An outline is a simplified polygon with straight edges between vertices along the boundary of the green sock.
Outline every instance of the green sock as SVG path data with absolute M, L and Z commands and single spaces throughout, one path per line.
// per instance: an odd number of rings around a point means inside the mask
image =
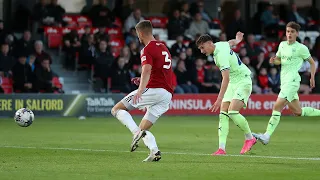
M 320 116 L 320 110 L 310 107 L 303 107 L 302 110 L 302 116 Z
M 228 113 L 227 113 L 223 111 L 221 111 L 219 117 L 219 126 L 218 130 L 219 142 L 219 148 L 225 150 L 225 149 L 227 138 L 229 131 L 229 118 Z
M 248 123 L 244 116 L 243 116 L 238 112 L 240 111 L 229 111 L 229 116 L 239 128 L 243 131 L 244 131 L 245 135 L 245 138 L 248 139 L 252 139 L 253 137 Z
M 281 113 L 282 112 L 277 111 L 273 111 L 267 127 L 266 133 L 270 136 L 272 135 L 280 121 Z

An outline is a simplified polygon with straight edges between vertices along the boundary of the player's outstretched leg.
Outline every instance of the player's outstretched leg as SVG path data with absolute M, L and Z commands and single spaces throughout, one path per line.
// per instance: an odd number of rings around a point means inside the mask
M 230 105 L 229 110 L 229 116 L 240 129 L 244 132 L 245 136 L 245 140 L 244 145 L 241 151 L 240 150 L 240 154 L 244 154 L 251 150 L 252 146 L 256 143 L 256 139 L 253 137 L 248 123 L 245 117 L 240 114 L 239 112 L 244 106 L 244 102 L 237 99 L 233 99 Z
M 271 135 L 273 134 L 280 121 L 281 116 L 281 112 L 284 107 L 285 107 L 288 102 L 287 100 L 282 98 L 278 98 L 273 108 L 272 116 L 271 116 L 267 126 L 266 132 L 263 134 L 259 134 L 253 133 L 253 136 L 259 140 L 262 144 L 266 145 L 269 143 Z
M 147 146 L 150 151 L 150 152 L 149 156 L 142 162 L 146 162 L 159 161 L 161 158 L 161 153 L 157 145 L 156 140 L 154 136 L 149 130 L 152 126 L 154 121 L 151 122 L 150 120 L 143 119 L 140 124 L 139 126 L 145 134 L 145 136 L 141 139 L 143 140 L 145 145 Z M 143 118 L 150 118 L 150 115 L 146 116 Z M 155 119 L 151 117 L 151 119 L 155 120 L 157 119 Z M 147 112 L 147 114 L 151 114 L 149 113 Z
M 134 145 L 131 145 L 131 152 L 133 152 L 138 146 L 137 147 L 138 142 L 145 134 L 145 132 L 140 130 L 140 129 L 134 121 L 132 117 L 127 110 L 128 110 L 122 102 L 118 102 L 113 108 L 112 107 L 111 114 L 115 117 L 124 125 L 130 130 L 133 135 L 133 141 Z
M 223 102 L 220 109 L 221 110 L 219 116 L 219 125 L 218 129 L 219 143 L 219 149 L 211 155 L 225 155 L 226 153 L 226 144 L 227 138 L 229 131 L 229 116 L 227 112 L 230 104 L 230 102 Z

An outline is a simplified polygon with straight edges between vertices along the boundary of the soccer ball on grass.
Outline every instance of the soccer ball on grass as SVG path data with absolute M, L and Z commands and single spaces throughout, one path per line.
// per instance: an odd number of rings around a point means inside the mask
M 27 127 L 31 125 L 33 123 L 34 119 L 34 114 L 31 110 L 26 108 L 23 108 L 16 111 L 14 118 L 15 122 L 20 126 L 23 127 Z

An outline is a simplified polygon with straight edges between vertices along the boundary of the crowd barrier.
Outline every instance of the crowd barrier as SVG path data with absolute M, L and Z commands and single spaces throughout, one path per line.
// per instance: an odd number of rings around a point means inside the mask
M 93 117 L 98 116 L 110 116 L 111 108 L 120 100 L 124 97 L 124 94 L 9 94 L 5 95 L 0 95 L 0 116 L 4 117 L 5 116 L 13 117 L 15 111 L 21 108 L 25 107 L 30 109 L 34 112 L 36 116 L 65 116 L 70 117 L 89 116 Z M 188 115 L 217 115 L 218 111 L 213 113 L 208 110 L 214 103 L 217 97 L 217 94 L 189 94 L 181 95 L 175 94 L 166 115 L 175 115 L 179 116 Z M 275 95 L 251 95 L 246 108 L 240 112 L 245 115 L 271 115 L 273 105 L 278 97 Z M 320 95 L 300 95 L 300 101 L 302 107 L 308 106 L 320 109 Z M 142 110 L 134 110 L 131 115 L 142 115 L 146 112 Z M 291 113 L 287 107 L 283 110 L 283 115 L 290 115 Z

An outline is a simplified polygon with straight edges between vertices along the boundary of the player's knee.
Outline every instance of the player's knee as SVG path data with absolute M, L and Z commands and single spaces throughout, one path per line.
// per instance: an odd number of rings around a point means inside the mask
M 115 108 L 117 107 L 115 106 L 111 109 L 111 113 L 115 118 L 116 116 L 116 115 L 119 110 L 120 109 Z
M 232 111 L 232 110 L 228 112 L 229 118 L 231 118 L 233 120 L 235 116 L 237 116 L 239 113 L 239 111 Z

